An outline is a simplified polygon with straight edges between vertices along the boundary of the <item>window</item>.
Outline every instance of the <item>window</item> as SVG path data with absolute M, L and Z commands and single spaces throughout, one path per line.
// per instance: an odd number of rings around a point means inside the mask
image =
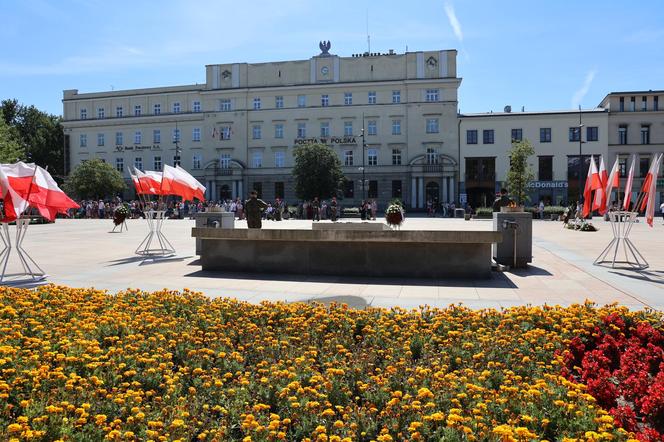
M 392 198 L 401 198 L 402 196 L 402 181 L 400 180 L 392 180 Z
M 427 148 L 426 151 L 426 160 L 427 164 L 432 165 L 438 164 L 438 156 L 435 149 L 433 148 Z
M 116 158 L 116 162 L 115 160 L 116 166 L 116 170 L 121 173 L 124 173 L 124 162 L 123 158 Z
M 400 103 L 401 101 L 401 94 L 400 90 L 395 90 L 393 91 L 392 92 L 392 103 Z
M 230 140 L 231 138 L 232 131 L 230 126 L 223 126 L 221 127 L 220 136 L 221 140 Z
M 280 123 L 281 124 L 275 124 L 274 129 L 275 129 L 275 133 L 274 137 L 277 138 L 283 138 L 284 136 L 284 125 Z
M 437 89 L 427 89 L 425 95 L 425 101 L 428 102 L 435 102 L 439 101 L 439 90 Z
M 354 181 L 350 180 L 344 180 L 343 185 L 343 192 L 344 198 L 354 198 Z
M 275 182 L 274 185 L 274 190 L 275 198 L 278 198 L 283 199 L 285 194 L 284 189 L 284 182 Z
M 154 104 L 153 109 L 154 116 L 155 115 L 160 115 L 161 111 L 161 105 L 159 104 Z
M 142 142 L 142 132 L 140 131 L 136 131 L 134 135 L 134 144 L 141 144 Z
M 627 174 L 627 157 L 619 157 L 619 172 L 621 177 L 625 177 Z
M 439 121 L 436 117 L 432 119 L 427 119 L 426 122 L 426 133 L 438 133 L 439 131 Z
M 392 152 L 392 165 L 401 165 L 402 163 L 402 153 L 400 149 L 393 149 Z
M 80 119 L 83 120 L 87 119 L 87 109 L 81 109 L 80 112 Z
M 255 168 L 261 168 L 262 166 L 262 152 L 258 151 L 254 151 L 252 155 L 252 167 Z
M 143 168 L 143 164 L 142 157 L 135 157 L 134 166 L 137 169 L 142 170 Z
M 344 165 L 347 166 L 353 166 L 353 151 L 351 150 L 345 150 L 344 153 Z
M 260 110 L 261 108 L 261 99 L 257 97 L 256 96 L 253 100 L 253 109 L 256 110 Z
M 173 111 L 173 113 L 180 113 L 181 109 L 180 102 L 174 102 L 172 107 Z
M 329 137 L 330 135 L 330 123 L 328 122 L 321 122 L 320 125 L 320 136 L 323 137 Z
M 392 135 L 401 135 L 401 120 L 397 119 L 396 120 L 392 120 Z
M 173 166 L 176 167 L 181 165 L 181 157 L 179 155 L 175 155 L 173 158 Z
M 220 168 L 225 169 L 229 169 L 230 165 L 231 157 L 229 153 L 222 153 L 220 156 Z
M 369 91 L 368 94 L 368 104 L 376 104 L 377 100 L 376 99 L 376 92 L 374 91 Z
M 551 137 L 551 128 L 540 128 L 540 142 L 542 143 L 546 143 L 551 142 L 552 138 Z
M 220 101 L 220 105 L 219 107 L 220 111 L 231 111 L 231 99 L 221 99 Z
M 376 180 L 371 180 L 369 181 L 368 192 L 368 198 L 377 198 L 378 196 L 378 181 Z
M 325 94 L 321 95 L 321 105 L 322 107 L 326 107 L 329 106 L 329 95 Z
M 257 193 L 258 198 L 262 198 L 262 182 L 254 182 L 253 185 L 253 191 L 254 189 Z
M 192 169 L 201 169 L 202 161 L 202 155 L 199 153 L 195 153 L 197 154 L 193 154 L 192 159 Z
M 352 93 L 348 92 L 344 93 L 344 105 L 352 105 Z
M 118 145 L 122 145 L 123 143 L 123 133 L 121 132 L 116 132 L 115 137 L 115 144 Z
M 201 112 L 201 105 L 200 101 L 194 101 L 192 105 L 192 111 L 196 113 Z
M 256 140 L 261 138 L 262 133 L 261 132 L 261 126 L 259 125 L 253 125 L 252 128 L 252 138 Z
M 298 107 L 306 107 L 306 95 L 298 95 L 297 99 L 298 105 Z
M 373 148 L 371 148 L 367 150 L 367 161 L 369 166 L 375 166 L 377 165 L 377 161 L 378 155 L 377 149 Z
M 353 134 L 353 122 L 351 121 L 345 121 L 344 124 L 344 136 L 352 136 Z
M 553 178 L 553 156 L 540 156 L 538 160 L 539 160 L 539 172 L 538 176 L 540 181 L 551 181 Z
M 467 144 L 478 144 L 478 131 L 476 130 L 467 130 Z
M 658 111 L 659 109 L 658 103 L 659 101 L 658 96 L 654 96 L 653 99 L 653 111 Z
M 159 144 L 161 141 L 161 133 L 159 129 L 155 129 L 154 131 L 153 129 L 153 144 Z
M 635 110 L 635 97 L 633 96 L 631 97 L 630 98 L 630 106 L 629 110 L 630 112 L 634 112 Z
M 590 142 L 591 141 L 598 141 L 598 127 L 587 127 L 586 141 Z
M 172 136 L 172 140 L 174 143 L 180 141 L 180 129 L 173 129 Z
M 491 182 L 495 181 L 495 158 L 489 157 L 466 157 L 466 169 L 465 176 L 466 182 Z
M 79 138 L 80 142 L 80 147 L 87 147 L 87 134 L 80 134 Z
M 625 126 L 620 126 L 618 130 L 619 142 L 619 144 L 624 145 L 628 144 L 627 143 L 627 127 Z
M 98 108 L 97 113 L 97 118 L 100 119 L 104 119 L 105 117 L 105 112 L 104 108 Z
M 645 178 L 647 175 L 649 169 L 650 157 L 649 155 L 645 156 L 647 155 L 641 156 L 640 154 L 639 159 L 639 169 L 640 177 Z
M 134 116 L 141 116 L 142 110 L 142 109 L 141 105 L 135 105 L 134 108 Z
M 650 144 L 650 126 L 648 125 L 642 125 L 641 128 L 641 144 Z
M 512 142 L 517 141 L 522 141 L 523 139 L 523 130 L 520 128 L 516 129 L 511 129 L 511 138 Z
M 647 111 L 647 96 L 642 96 L 642 100 L 641 111 Z
M 297 125 L 297 138 L 305 138 L 306 136 L 306 123 L 302 122 L 299 122 Z
M 278 108 L 283 108 L 284 106 L 284 101 L 283 96 L 275 96 L 275 107 Z
M 285 166 L 285 152 L 281 151 L 276 151 L 274 154 L 274 161 L 275 167 L 276 167 L 280 168 Z
M 620 112 L 624 112 L 625 108 L 625 102 L 624 97 L 620 97 L 619 102 L 619 110 Z
M 192 141 L 196 142 L 200 142 L 201 140 L 201 129 L 197 127 L 192 129 Z
M 99 133 L 98 135 L 97 133 L 97 145 L 100 146 L 104 146 L 105 144 L 105 137 L 103 133 Z
M 494 144 L 494 132 L 493 128 L 488 130 L 483 130 L 483 144 Z
M 570 127 L 569 130 L 569 141 L 572 142 L 579 142 L 580 140 L 581 128 L 579 127 Z
M 161 171 L 162 169 L 162 160 L 161 156 L 155 156 L 153 160 L 153 166 L 155 171 Z
M 377 135 L 377 124 L 376 120 L 369 120 L 367 123 L 367 133 L 369 136 L 373 136 Z
M 123 107 L 119 106 L 117 107 L 116 108 L 116 117 L 120 118 L 123 117 Z

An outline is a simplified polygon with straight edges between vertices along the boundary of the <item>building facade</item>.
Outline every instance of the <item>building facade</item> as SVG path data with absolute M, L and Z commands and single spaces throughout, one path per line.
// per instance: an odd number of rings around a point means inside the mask
M 128 166 L 134 166 L 140 169 L 161 170 L 164 164 L 180 164 L 207 186 L 207 198 L 214 200 L 247 196 L 249 190 L 256 189 L 263 198 L 270 200 L 280 197 L 294 203 L 296 199 L 292 176 L 293 148 L 311 142 L 327 144 L 339 155 L 346 178 L 341 195 L 345 204 L 356 204 L 365 197 L 377 200 L 382 207 L 393 198 L 402 198 L 412 208 L 424 208 L 427 200 L 452 201 L 456 199 L 459 170 L 458 154 L 457 93 L 461 80 L 456 74 L 456 50 L 377 54 L 361 54 L 345 57 L 329 54 L 330 42 L 320 42 L 321 53 L 307 60 L 261 63 L 240 63 L 207 65 L 206 84 L 92 93 L 65 90 L 63 99 L 66 154 L 70 169 L 86 159 L 99 158 L 113 165 L 128 178 Z

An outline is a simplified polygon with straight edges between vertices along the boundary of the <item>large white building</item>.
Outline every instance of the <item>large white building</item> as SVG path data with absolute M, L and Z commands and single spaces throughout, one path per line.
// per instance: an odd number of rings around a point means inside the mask
M 345 57 L 330 54 L 330 42 L 320 42 L 321 53 L 306 60 L 260 63 L 236 63 L 207 65 L 206 84 L 80 94 L 76 89 L 63 91 L 64 121 L 69 169 L 88 159 L 99 158 L 113 165 L 127 177 L 128 166 L 159 171 L 165 164 L 179 163 L 207 186 L 209 199 L 246 197 L 249 189 L 257 189 L 264 199 L 279 197 L 295 202 L 294 185 L 291 174 L 294 146 L 311 141 L 329 144 L 339 154 L 346 180 L 343 191 L 344 204 L 355 204 L 364 197 L 375 198 L 383 205 L 392 198 L 401 198 L 414 208 L 423 208 L 428 197 L 448 201 L 456 200 L 458 180 L 457 93 L 461 80 L 456 74 L 456 50 L 377 54 L 361 54 Z M 365 183 L 361 178 L 364 164 Z

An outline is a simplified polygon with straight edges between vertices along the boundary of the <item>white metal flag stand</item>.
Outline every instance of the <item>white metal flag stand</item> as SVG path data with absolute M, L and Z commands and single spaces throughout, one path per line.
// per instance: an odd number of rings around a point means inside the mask
M 135 253 L 139 255 L 152 256 L 162 256 L 174 254 L 175 251 L 172 245 L 166 238 L 161 231 L 164 219 L 165 211 L 161 210 L 150 210 L 145 213 L 147 222 L 149 227 L 149 233 L 137 248 Z M 155 247 L 151 247 L 154 241 L 156 240 Z
M 28 227 L 30 223 L 30 218 L 20 218 L 16 220 L 16 232 L 13 245 L 8 223 L 2 223 L 0 230 L 0 237 L 4 247 L 0 254 L 0 264 L 2 267 L 2 272 L 0 275 L 0 283 L 5 284 L 12 283 L 17 284 L 41 281 L 46 278 L 46 274 L 25 250 L 22 245 L 26 235 Z M 7 274 L 7 268 L 13 250 L 15 250 L 23 270 L 23 273 L 17 273 Z
M 629 238 L 631 230 L 637 218 L 637 212 L 619 211 L 610 211 L 609 218 L 613 231 L 613 238 L 594 262 L 595 265 L 602 265 L 606 263 L 611 263 L 611 268 L 615 268 L 617 264 L 623 264 L 633 269 L 645 269 L 650 266 Z M 622 247 L 624 254 L 625 260 L 619 260 L 619 249 Z

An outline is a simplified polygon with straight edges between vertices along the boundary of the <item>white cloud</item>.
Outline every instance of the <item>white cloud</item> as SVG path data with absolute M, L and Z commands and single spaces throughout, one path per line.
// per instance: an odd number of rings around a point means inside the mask
M 596 70 L 593 69 L 587 73 L 583 84 L 580 88 L 575 91 L 572 97 L 572 101 L 571 102 L 572 108 L 577 108 L 581 103 L 583 99 L 588 92 L 596 74 Z
M 463 41 L 463 35 L 460 23 L 456 15 L 454 8 L 452 4 L 447 1 L 444 5 L 444 9 L 450 24 L 457 39 L 461 42 Z

